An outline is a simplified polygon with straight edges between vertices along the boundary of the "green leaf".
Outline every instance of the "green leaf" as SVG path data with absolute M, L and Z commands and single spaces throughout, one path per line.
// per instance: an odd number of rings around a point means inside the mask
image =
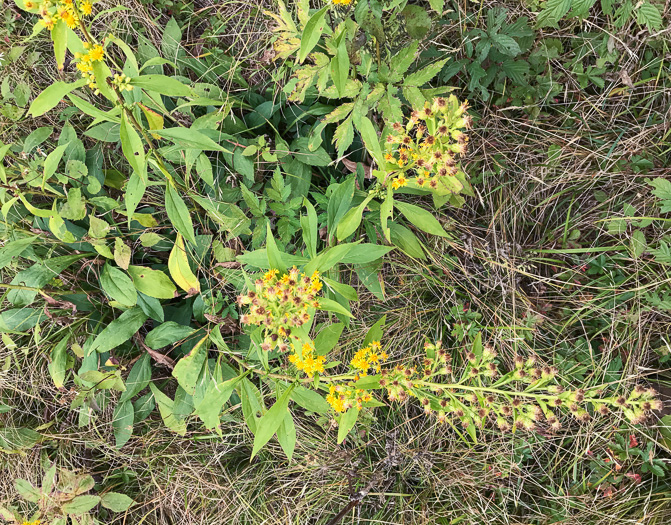
M 134 419 L 134 409 L 133 404 L 129 401 L 120 402 L 116 406 L 114 411 L 112 424 L 115 438 L 115 444 L 116 448 L 120 448 L 127 443 L 132 435 Z
M 306 199 L 304 199 L 304 205 L 307 211 L 307 216 L 301 216 L 301 225 L 303 240 L 308 250 L 308 252 L 311 258 L 316 258 L 316 250 L 318 234 L 318 222 L 316 210 L 312 204 Z
M 96 495 L 81 495 L 77 496 L 69 502 L 62 505 L 61 508 L 66 514 L 81 515 L 91 510 L 100 502 L 101 498 Z
M 356 181 L 354 174 L 345 181 L 341 183 L 332 191 L 327 208 L 327 230 L 331 232 L 336 229 L 339 222 L 349 209 L 354 194 Z
M 671 212 L 671 181 L 661 177 L 658 177 L 654 179 L 646 179 L 646 182 L 654 188 L 651 193 L 655 196 L 661 199 L 660 206 L 660 213 L 667 213 Z
M 331 5 L 326 5 L 311 17 L 306 24 L 302 34 L 298 60 L 301 64 L 317 44 L 321 36 L 325 26 L 325 15 Z
M 287 269 L 282 258 L 281 252 L 279 250 L 273 237 L 270 225 L 270 223 L 267 223 L 267 233 L 266 240 L 268 261 L 271 268 L 277 269 L 280 273 L 280 275 L 287 273 Z
M 570 9 L 572 4 L 572 0 L 548 0 L 545 5 L 545 7 L 539 14 L 537 18 L 536 28 L 551 27 L 556 27 L 558 22 Z
M 647 248 L 647 243 L 645 235 L 641 230 L 637 229 L 633 232 L 631 239 L 630 248 L 632 254 L 635 258 L 639 258 Z
M 149 332 L 145 338 L 145 344 L 150 348 L 156 350 L 173 344 L 188 337 L 196 331 L 194 328 L 182 325 L 172 321 L 164 322 Z
M 188 354 L 180 359 L 171 373 L 177 380 L 180 386 L 190 395 L 194 394 L 197 381 L 204 363 L 207 358 L 207 352 L 205 343 L 209 340 L 209 336 L 205 335 Z
M 394 223 L 389 223 L 391 243 L 402 251 L 411 257 L 413 257 L 425 260 L 426 256 L 419 241 L 412 231 L 405 227 Z
M 171 299 L 175 296 L 176 286 L 164 272 L 159 270 L 154 270 L 150 268 L 141 266 L 128 266 L 128 272 L 132 279 L 136 289 L 148 296 L 160 299 Z
M 44 187 L 45 182 L 55 173 L 58 168 L 58 166 L 65 151 L 69 146 L 69 144 L 64 144 L 54 149 L 47 157 L 44 162 L 43 175 L 43 183 L 42 187 Z
M 394 205 L 405 217 L 411 223 L 421 230 L 427 233 L 443 237 L 449 237 L 449 236 L 440 223 L 431 213 L 417 206 L 402 202 L 396 201 Z
M 320 310 L 333 312 L 353 318 L 354 317 L 349 310 L 336 301 L 329 299 L 325 297 L 318 298 L 319 304 L 319 308 Z
M 130 79 L 129 85 L 164 95 L 171 96 L 188 97 L 193 95 L 191 88 L 175 78 L 157 74 L 148 74 Z
M 295 425 L 291 414 L 288 410 L 281 424 L 277 431 L 278 440 L 282 448 L 289 460 L 291 460 L 295 447 L 297 438 Z
M 125 199 L 124 200 L 127 213 L 130 221 L 138 205 L 141 201 L 146 190 L 147 184 L 138 173 L 134 171 L 131 175 L 126 187 Z
M 392 246 L 386 246 L 367 243 L 362 243 L 353 246 L 339 262 L 343 264 L 355 264 L 359 265 L 366 264 L 376 261 L 395 248 Z
M 89 349 L 89 354 L 95 351 L 103 353 L 117 347 L 131 338 L 142 326 L 147 318 L 146 314 L 138 306 L 126 311 L 106 326 L 100 334 L 96 338 Z
M 179 233 L 192 244 L 196 244 L 194 228 L 188 208 L 171 183 L 168 183 L 165 195 L 165 201 L 166 211 L 170 220 Z
M 337 344 L 345 326 L 343 323 L 336 323 L 324 327 L 317 335 L 314 342 L 315 351 L 316 355 L 321 356 L 328 354 Z
M 100 276 L 100 283 L 105 293 L 114 300 L 127 307 L 131 307 L 137 305 L 137 293 L 132 281 L 126 273 L 106 263 L 104 266 Z
M 23 153 L 31 153 L 33 149 L 40 145 L 50 137 L 53 131 L 53 126 L 43 126 L 33 131 L 28 135 L 24 141 L 23 148 Z
M 173 411 L 175 402 L 162 392 L 152 383 L 149 384 L 150 388 L 158 405 L 161 416 L 167 428 L 172 431 L 183 437 L 186 433 L 186 421 L 177 419 Z
M 144 353 L 140 359 L 134 364 L 125 382 L 126 391 L 124 391 L 119 399 L 119 404 L 130 400 L 142 390 L 147 387 L 151 378 L 151 368 L 150 357 L 148 353 Z
M 142 180 L 146 185 L 147 179 L 147 166 L 144 147 L 142 140 L 137 132 L 129 121 L 125 111 L 122 114 L 120 129 L 120 136 L 122 151 L 134 171 Z
M 419 87 L 425 84 L 434 78 L 441 70 L 449 58 L 446 58 L 438 61 L 418 71 L 407 76 L 403 82 L 403 87 L 410 86 Z
M 507 35 L 497 33 L 490 36 L 497 50 L 503 54 L 508 55 L 513 57 L 517 56 L 521 53 L 521 49 L 516 40 L 511 37 Z
M 232 153 L 204 134 L 194 129 L 182 127 L 169 128 L 154 130 L 150 130 L 151 133 L 161 136 L 162 138 L 169 139 L 179 146 L 186 149 L 197 149 L 203 151 L 218 151 Z
M 106 508 L 114 512 L 124 512 L 130 508 L 134 504 L 134 500 L 127 495 L 115 492 L 107 492 L 101 496 L 101 505 Z
M 50 357 L 51 360 L 48 366 L 48 370 L 56 388 L 62 388 L 64 383 L 67 366 L 67 344 L 70 340 L 66 337 L 65 337 L 55 345 L 51 352 Z
M 258 422 L 257 429 L 255 436 L 251 457 L 253 458 L 278 430 L 288 412 L 288 406 L 291 394 L 296 385 L 291 385 L 282 395 L 272 407 L 268 410 Z
M 223 407 L 230 397 L 240 379 L 238 376 L 229 380 L 218 383 L 212 379 L 202 400 L 195 408 L 195 414 L 201 419 L 208 430 L 215 428 L 220 422 L 220 414 Z
M 339 42 L 336 51 L 336 55 L 331 60 L 331 76 L 339 95 L 342 97 L 349 74 L 350 62 L 346 44 L 347 41 L 345 32 L 343 31 L 340 36 Z
M 637 16 L 637 23 L 640 25 L 646 25 L 648 29 L 656 31 L 662 28 L 663 21 L 662 16 L 658 8 L 654 5 L 646 1 L 646 2 L 641 3 L 636 12 Z
M 420 6 L 414 5 L 407 5 L 401 13 L 405 19 L 407 32 L 411 38 L 419 40 L 423 39 L 431 28 L 431 20 L 426 10 Z
M 41 496 L 41 492 L 36 488 L 29 482 L 25 480 L 21 479 L 14 479 L 14 485 L 18 493 L 26 500 L 33 503 L 37 503 Z
M 339 241 L 344 240 L 356 231 L 362 220 L 362 215 L 365 208 L 373 197 L 373 195 L 369 195 L 361 204 L 356 207 L 349 210 L 337 224 L 337 232 L 336 236 Z
M 339 425 L 337 441 L 338 444 L 342 443 L 347 435 L 354 426 L 358 417 L 359 413 L 359 408 L 353 407 L 339 417 Z
M 355 125 L 360 133 L 365 146 L 368 151 L 381 169 L 385 166 L 384 157 L 377 133 L 372 123 L 368 117 L 362 116 L 359 121 L 355 121 Z
M 51 29 L 51 39 L 54 44 L 54 54 L 56 58 L 56 64 L 62 71 L 65 60 L 65 53 L 68 48 L 68 25 L 62 20 L 58 20 Z
M 381 341 L 383 334 L 383 328 L 386 322 L 386 315 L 383 315 L 368 331 L 366 335 L 363 344 L 364 348 L 369 345 L 374 341 Z

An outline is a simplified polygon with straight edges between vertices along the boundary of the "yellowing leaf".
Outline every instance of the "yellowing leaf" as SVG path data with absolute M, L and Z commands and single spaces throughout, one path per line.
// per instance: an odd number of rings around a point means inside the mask
M 168 264 L 168 268 L 171 276 L 177 285 L 190 295 L 194 295 L 200 292 L 200 284 L 197 278 L 191 270 L 186 253 L 184 241 L 182 235 L 178 233 L 175 243 L 169 257 Z
M 149 128 L 158 130 L 163 129 L 164 125 L 164 120 L 162 115 L 142 104 L 139 104 L 148 122 Z M 152 133 L 153 138 L 160 139 L 160 135 Z

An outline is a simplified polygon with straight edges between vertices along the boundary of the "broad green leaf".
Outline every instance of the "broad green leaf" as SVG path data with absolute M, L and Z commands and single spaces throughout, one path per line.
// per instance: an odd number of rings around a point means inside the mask
M 292 384 L 282 395 L 272 407 L 263 416 L 258 422 L 257 429 L 255 436 L 251 457 L 253 458 L 278 430 L 288 412 L 288 406 L 292 390 L 296 387 Z
M 385 167 L 384 157 L 377 133 L 372 123 L 368 117 L 364 116 L 358 121 L 354 121 L 357 128 L 367 149 L 381 170 Z
M 137 302 L 137 293 L 132 281 L 127 274 L 107 263 L 104 266 L 100 276 L 100 283 L 106 294 L 116 301 L 125 306 L 130 307 L 135 306 Z
M 307 211 L 307 216 L 301 216 L 301 223 L 302 235 L 310 256 L 312 258 L 316 258 L 316 250 L 318 234 L 318 222 L 316 210 L 312 204 L 304 198 L 304 205 Z
M 401 13 L 405 20 L 405 27 L 407 32 L 411 38 L 419 40 L 423 39 L 431 28 L 431 19 L 426 11 L 423 7 L 416 5 L 407 5 Z
M 429 212 L 420 207 L 403 202 L 395 201 L 394 205 L 405 217 L 411 223 L 421 230 L 427 233 L 443 237 L 450 237 L 437 219 Z
M 336 55 L 331 60 L 331 76 L 339 95 L 342 97 L 349 74 L 350 62 L 346 44 L 347 40 L 345 31 L 343 31 L 340 36 L 338 45 L 336 51 Z
M 424 260 L 426 259 L 422 246 L 414 233 L 407 228 L 401 225 L 393 223 L 389 223 L 390 232 L 390 236 L 392 244 L 408 255 L 417 258 Z
M 288 459 L 291 460 L 296 444 L 296 428 L 291 413 L 287 410 L 284 419 L 278 429 L 277 434 L 278 440 Z
M 374 341 L 381 341 L 383 334 L 383 328 L 386 322 L 386 315 L 383 315 L 368 331 L 363 343 L 363 347 L 367 346 Z
M 129 401 L 142 390 L 147 387 L 151 378 L 151 368 L 150 357 L 148 353 L 144 353 L 140 359 L 134 364 L 125 382 L 126 390 L 119 399 L 119 403 Z
M 358 417 L 359 413 L 359 409 L 353 406 L 339 417 L 339 424 L 337 442 L 338 444 L 342 443 L 347 435 L 354 426 Z
M 64 20 L 58 19 L 54 24 L 51 30 L 51 36 L 54 47 L 54 53 L 58 69 L 62 70 L 64 66 L 65 57 L 67 49 L 68 37 L 68 27 Z
M 43 189 L 46 182 L 56 171 L 63 155 L 65 151 L 69 146 L 69 144 L 64 144 L 54 149 L 47 157 L 44 162 L 42 187 Z
M 168 321 L 161 324 L 149 332 L 145 338 L 145 344 L 150 348 L 156 350 L 171 345 L 188 337 L 196 331 L 194 328 L 179 324 L 173 321 Z
M 202 400 L 196 407 L 195 414 L 201 419 L 208 430 L 215 428 L 220 422 L 220 414 L 224 404 L 228 401 L 237 384 L 240 379 L 236 377 L 229 380 L 219 383 L 212 379 Z
M 134 419 L 134 409 L 133 404 L 129 401 L 120 402 L 116 406 L 114 411 L 112 425 L 114 432 L 116 448 L 120 448 L 127 443 L 132 435 Z
M 331 5 L 327 5 L 311 16 L 306 24 L 302 34 L 298 60 L 301 64 L 319 41 L 325 26 L 325 16 Z
M 23 498 L 30 502 L 34 503 L 38 502 L 41 496 L 41 492 L 36 488 L 29 482 L 25 480 L 21 479 L 14 479 L 14 485 L 17 491 L 21 496 Z
M 232 153 L 214 141 L 204 134 L 194 129 L 182 127 L 174 127 L 170 128 L 150 130 L 151 133 L 158 135 L 165 139 L 169 139 L 174 142 L 177 146 L 187 149 L 196 149 L 204 151 L 218 151 Z
M 48 366 L 49 373 L 57 389 L 58 388 L 62 388 L 64 383 L 67 363 L 67 345 L 70 340 L 66 337 L 65 337 L 55 345 L 51 352 L 50 358 L 51 360 Z
M 124 512 L 130 508 L 134 504 L 134 500 L 127 495 L 115 492 L 107 492 L 101 496 L 101 505 L 106 508 L 114 512 Z
M 373 195 L 369 195 L 361 204 L 349 210 L 338 223 L 337 228 L 337 233 L 336 237 L 340 241 L 345 239 L 355 232 L 361 223 L 363 212 L 370 201 L 373 197 Z
M 325 272 L 337 264 L 342 262 L 347 255 L 356 245 L 355 243 L 348 243 L 344 244 L 340 244 L 321 252 L 318 256 L 310 261 L 304 268 L 304 272 L 310 276 L 314 271 Z
M 319 304 L 319 309 L 332 312 L 354 318 L 350 311 L 339 303 L 333 300 L 329 299 L 325 297 L 318 298 Z
M 343 323 L 338 323 L 334 324 L 331 324 L 323 328 L 317 335 L 314 342 L 315 351 L 316 355 L 322 356 L 327 354 L 336 346 L 345 326 Z
M 164 272 L 141 266 L 131 266 L 128 267 L 128 272 L 132 279 L 136 289 L 148 296 L 160 299 L 171 299 L 175 296 L 176 288 L 172 281 Z
M 67 94 L 76 89 L 86 85 L 88 80 L 81 78 L 74 82 L 70 83 L 58 81 L 53 83 L 35 98 L 30 106 L 29 112 L 31 117 L 38 117 L 43 115 L 51 109 L 55 108 L 58 104 Z
M 185 203 L 177 192 L 169 182 L 165 194 L 165 201 L 166 211 L 170 220 L 175 228 L 190 242 L 195 244 L 195 235 L 190 213 Z
M 150 388 L 153 394 L 155 400 L 159 408 L 159 411 L 166 427 L 170 430 L 182 436 L 186 435 L 186 422 L 177 418 L 174 413 L 174 401 L 162 392 L 152 383 L 149 384 Z
M 366 264 L 376 261 L 382 257 L 390 251 L 394 249 L 393 246 L 388 246 L 366 243 L 363 243 L 352 246 L 348 252 L 339 262 L 343 264 L 355 264 L 359 265 Z
M 119 317 L 108 324 L 96 338 L 89 349 L 89 353 L 95 351 L 103 353 L 115 348 L 130 339 L 142 326 L 147 318 L 146 314 L 137 306 L 124 312 Z
M 187 86 L 175 78 L 157 74 L 150 74 L 132 78 L 129 83 L 133 86 L 164 95 L 182 97 L 188 97 L 193 95 L 191 88 Z
M 268 260 L 271 268 L 277 269 L 280 273 L 280 275 L 287 273 L 287 269 L 282 258 L 281 253 L 278 249 L 272 234 L 271 228 L 269 223 L 267 223 L 267 228 L 266 245 Z
M 203 365 L 207 358 L 207 352 L 206 343 L 209 339 L 209 335 L 205 335 L 195 346 L 190 353 L 180 359 L 171 373 L 177 380 L 180 386 L 190 395 L 194 394 L 197 381 Z
M 81 515 L 86 513 L 95 507 L 100 502 L 101 498 L 96 495 L 79 495 L 67 503 L 63 504 L 61 508 L 66 514 Z
M 137 173 L 146 185 L 147 180 L 147 165 L 144 147 L 142 140 L 137 132 L 129 121 L 125 111 L 122 114 L 120 129 L 120 136 L 122 151 L 135 173 Z
M 126 186 L 125 199 L 124 198 L 127 214 L 130 222 L 131 218 L 134 214 L 135 210 L 145 194 L 147 184 L 138 173 L 134 171 L 131 175 Z
M 446 58 L 438 61 L 418 71 L 407 76 L 403 82 L 403 86 L 419 87 L 425 84 L 434 78 L 441 70 L 449 58 Z

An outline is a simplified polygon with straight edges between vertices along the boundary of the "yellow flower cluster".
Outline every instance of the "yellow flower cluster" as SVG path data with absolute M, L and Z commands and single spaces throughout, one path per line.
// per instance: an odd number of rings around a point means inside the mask
M 363 408 L 363 403 L 372 400 L 372 395 L 364 390 L 352 388 L 347 386 L 339 385 L 331 385 L 329 389 L 329 393 L 326 397 L 327 401 L 334 410 L 339 413 L 342 413 L 355 406 L 359 409 Z
M 77 3 L 73 0 L 46 0 L 42 1 L 28 0 L 24 0 L 23 4 L 25 9 L 32 12 L 38 13 L 41 17 L 40 23 L 46 28 L 51 30 L 58 21 L 62 20 L 69 28 L 74 29 L 79 25 L 82 17 L 91 15 L 93 7 L 93 0 L 84 0 Z
M 388 356 L 385 351 L 381 350 L 380 342 L 374 340 L 370 345 L 358 350 L 350 363 L 350 366 L 358 371 L 354 379 L 358 379 L 367 375 L 369 369 L 374 369 L 376 373 L 381 371 L 381 363 L 386 360 Z
M 300 370 L 304 372 L 308 377 L 312 377 L 316 372 L 320 373 L 324 372 L 325 356 L 315 356 L 315 350 L 313 345 L 307 343 L 303 344 L 300 354 L 296 351 L 294 344 L 292 342 L 291 347 L 293 352 L 289 357 L 289 361 L 297 367 Z
M 348 5 L 353 2 L 351 1 L 353 0 L 333 0 L 333 4 L 336 5 Z
M 102 45 L 98 44 L 92 45 L 86 41 L 83 45 L 87 52 L 83 54 L 81 53 L 75 53 L 76 67 L 80 71 L 82 78 L 88 79 L 89 84 L 87 85 L 97 93 L 97 85 L 95 81 L 95 75 L 93 71 L 93 62 L 101 62 L 104 58 L 104 49 Z
M 399 173 L 391 182 L 393 189 L 398 189 L 411 182 L 422 188 L 436 190 L 440 188 L 441 183 L 449 187 L 444 181 L 446 177 L 453 177 L 461 170 L 455 157 L 465 155 L 468 148 L 468 136 L 461 130 L 471 128 L 471 120 L 467 112 L 468 102 L 461 103 L 452 95 L 448 98 L 438 97 L 432 103 L 426 102 L 424 108 L 413 112 L 405 127 L 400 123 L 393 123 L 392 131 L 386 138 L 387 152 L 385 156 L 387 163 L 395 167 Z M 406 175 L 411 170 L 416 176 L 409 180 Z
M 249 306 L 249 312 L 241 316 L 241 323 L 251 325 L 264 326 L 264 340 L 261 347 L 265 352 L 276 348 L 285 353 L 289 348 L 288 340 L 293 339 L 299 339 L 292 332 L 293 328 L 302 326 L 310 320 L 309 308 L 320 306 L 316 299 L 323 286 L 318 272 L 314 272 L 312 276 L 307 276 L 294 267 L 288 273 L 280 276 L 278 271 L 274 269 L 269 270 L 263 277 L 256 280 L 254 284 L 255 290 L 250 290 L 247 294 L 238 296 L 238 305 L 243 306 Z
M 41 524 L 41 520 L 39 519 L 36 520 L 31 522 L 27 521 L 22 521 L 24 522 L 20 525 L 39 525 Z

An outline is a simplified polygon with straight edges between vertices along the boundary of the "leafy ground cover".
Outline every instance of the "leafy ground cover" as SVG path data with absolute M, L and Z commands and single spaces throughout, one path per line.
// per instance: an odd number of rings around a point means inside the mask
M 471 3 L 396 0 L 207 2 L 5 1 L 0 39 L 0 261 L 2 304 L 0 315 L 0 518 L 9 523 L 405 523 L 662 524 L 669 522 L 671 422 L 669 361 L 671 162 L 671 61 L 668 5 L 650 0 Z

